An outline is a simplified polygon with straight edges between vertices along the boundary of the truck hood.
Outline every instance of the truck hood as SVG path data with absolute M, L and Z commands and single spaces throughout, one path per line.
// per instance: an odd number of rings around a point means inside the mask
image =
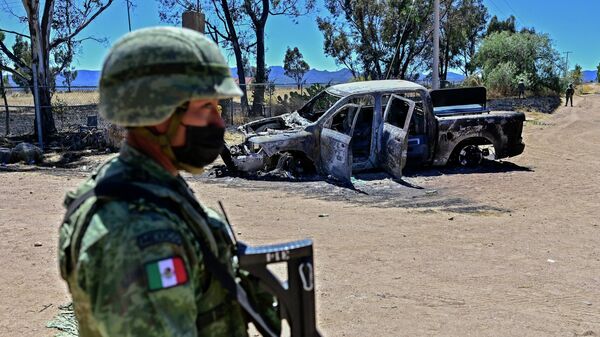
M 277 134 L 282 131 L 287 131 L 300 130 L 311 123 L 310 121 L 299 115 L 298 112 L 293 112 L 274 117 L 266 118 L 251 122 L 243 125 L 238 128 L 247 138 L 252 136 L 259 135 Z

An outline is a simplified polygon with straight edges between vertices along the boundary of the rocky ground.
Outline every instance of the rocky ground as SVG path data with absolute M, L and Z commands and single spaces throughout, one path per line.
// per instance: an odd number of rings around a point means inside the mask
M 600 96 L 575 97 L 575 108 L 561 108 L 552 115 L 532 115 L 524 130 L 525 154 L 500 163 L 487 163 L 481 169 L 463 170 L 443 168 L 413 171 L 399 184 L 380 174 L 361 175 L 354 178 L 354 190 L 316 180 L 298 182 L 280 181 L 252 181 L 239 178 L 187 178 L 201 200 L 214 208 L 222 200 L 240 239 L 252 244 L 264 244 L 311 237 L 315 244 L 318 323 L 324 336 L 600 336 L 600 182 L 598 171 L 600 160 Z M 10 165 L 0 171 L 0 285 L 0 336 L 49 336 L 55 333 L 44 326 L 58 311 L 58 306 L 69 301 L 68 292 L 58 273 L 56 257 L 57 230 L 63 211 L 61 204 L 64 193 L 82 181 L 93 165 L 84 162 L 72 169 Z

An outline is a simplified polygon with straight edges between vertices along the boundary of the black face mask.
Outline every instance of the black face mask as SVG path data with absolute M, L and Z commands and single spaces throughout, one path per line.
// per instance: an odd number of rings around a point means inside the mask
M 220 154 L 224 147 L 224 140 L 225 128 L 213 125 L 201 127 L 185 125 L 186 129 L 186 142 L 184 146 L 176 147 L 172 148 L 175 157 L 178 162 L 199 168 L 203 167 L 213 162 Z

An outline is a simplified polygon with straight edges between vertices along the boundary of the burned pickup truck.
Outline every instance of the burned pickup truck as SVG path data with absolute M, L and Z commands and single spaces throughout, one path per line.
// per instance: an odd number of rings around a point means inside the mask
M 486 106 L 486 90 L 482 87 L 434 90 L 430 91 L 418 84 L 400 80 L 382 80 L 349 83 L 331 86 L 313 98 L 297 111 L 275 117 L 263 119 L 246 124 L 239 128 L 245 135 L 244 143 L 229 147 L 232 157 L 230 168 L 249 173 L 272 170 L 277 167 L 297 173 L 311 166 L 320 174 L 348 182 L 353 172 L 378 168 L 383 169 L 395 178 L 401 178 L 404 165 L 432 165 L 439 166 L 451 163 L 467 166 L 477 166 L 484 158 L 497 159 L 515 156 L 523 152 L 524 146 L 521 136 L 525 115 L 519 112 L 489 111 Z

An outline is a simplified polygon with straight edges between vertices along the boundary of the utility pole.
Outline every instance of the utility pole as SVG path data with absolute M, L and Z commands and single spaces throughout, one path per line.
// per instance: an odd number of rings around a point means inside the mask
M 440 29 L 440 0 L 434 0 L 434 20 L 433 43 L 433 58 L 432 81 L 432 89 L 440 89 L 439 72 L 439 51 Z
M 566 61 L 565 65 L 564 76 L 566 77 L 568 76 L 569 66 L 569 54 L 570 54 L 574 53 L 571 51 L 565 51 L 567 52 L 563 52 L 563 54 L 566 54 Z

